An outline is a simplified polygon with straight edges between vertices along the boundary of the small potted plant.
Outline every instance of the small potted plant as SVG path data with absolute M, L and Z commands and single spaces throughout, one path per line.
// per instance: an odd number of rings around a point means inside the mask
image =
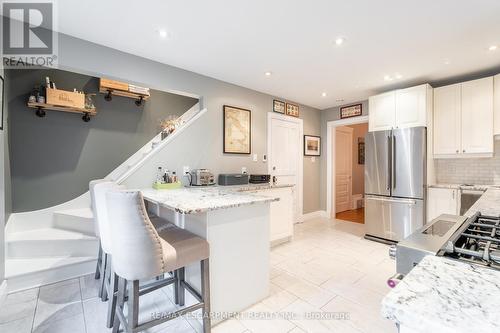
M 179 124 L 179 118 L 172 115 L 167 118 L 160 121 L 161 134 L 161 138 L 162 140 L 169 136 L 169 135 L 175 131 Z

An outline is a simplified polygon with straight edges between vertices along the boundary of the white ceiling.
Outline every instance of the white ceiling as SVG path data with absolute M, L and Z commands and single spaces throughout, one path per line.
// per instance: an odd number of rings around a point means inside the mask
M 413 1 L 391 0 L 246 0 L 133 0 L 59 0 L 58 5 L 59 31 L 90 41 L 229 82 L 322 109 L 365 99 L 371 94 L 395 86 L 406 86 L 413 83 L 430 82 L 489 69 L 500 65 L 500 0 L 423 0 Z M 404 78 L 386 83 L 384 76 L 400 73 Z M 347 40 L 341 47 L 335 46 L 334 39 L 343 35 Z M 158 29 L 166 29 L 170 36 L 167 40 L 161 40 Z M 498 51 L 487 51 L 491 44 L 499 44 Z M 264 75 L 267 70 L 273 73 L 269 78 Z M 320 95 L 326 91 L 326 98 Z

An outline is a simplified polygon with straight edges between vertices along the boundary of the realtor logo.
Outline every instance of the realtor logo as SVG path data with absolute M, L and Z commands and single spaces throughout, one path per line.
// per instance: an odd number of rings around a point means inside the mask
M 2 7 L 2 49 L 3 63 L 6 68 L 32 67 L 54 67 L 57 58 L 55 54 L 56 39 L 54 36 L 54 4 L 51 2 L 3 2 Z

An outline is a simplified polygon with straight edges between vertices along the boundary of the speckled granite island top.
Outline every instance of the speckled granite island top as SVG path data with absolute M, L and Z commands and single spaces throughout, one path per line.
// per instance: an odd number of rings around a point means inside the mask
M 155 203 L 167 208 L 183 214 L 192 214 L 201 213 L 214 210 L 230 208 L 253 204 L 270 202 L 279 200 L 278 198 L 242 192 L 235 189 L 226 189 L 219 187 L 211 188 L 185 188 L 173 190 L 165 190 L 145 189 L 141 190 L 145 200 Z
M 473 215 L 477 212 L 481 212 L 482 215 L 493 216 L 500 216 L 500 189 L 498 188 L 492 187 L 487 189 L 484 193 L 470 208 L 464 215 L 469 217 Z
M 402 326 L 420 332 L 461 333 L 480 332 L 485 333 L 500 332 L 500 272 L 490 269 L 435 256 L 427 256 L 382 300 L 382 315 L 398 323 Z

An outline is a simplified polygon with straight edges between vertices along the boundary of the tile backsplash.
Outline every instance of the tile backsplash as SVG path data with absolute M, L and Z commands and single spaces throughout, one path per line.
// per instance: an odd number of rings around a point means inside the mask
M 436 173 L 437 183 L 461 184 L 465 183 L 470 184 L 491 184 L 500 185 L 500 141 L 495 141 L 494 150 L 495 150 L 493 158 L 474 158 L 452 159 L 439 159 L 435 160 Z

